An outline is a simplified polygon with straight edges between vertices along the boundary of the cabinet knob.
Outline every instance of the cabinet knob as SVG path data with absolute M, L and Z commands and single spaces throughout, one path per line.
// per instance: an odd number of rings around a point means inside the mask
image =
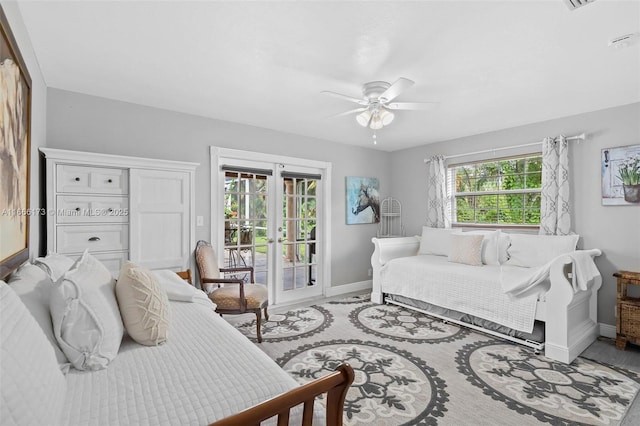
M 112 179 L 108 179 L 107 181 L 108 183 L 112 183 L 113 182 Z
M 81 210 L 80 207 L 76 207 L 75 210 L 79 212 Z
M 80 181 L 80 177 L 75 177 L 75 179 L 73 179 L 77 182 Z
M 110 207 L 108 210 L 109 213 L 112 213 L 113 211 L 112 207 L 111 209 Z
M 89 241 L 94 242 L 100 241 L 100 238 L 98 237 L 93 236 L 95 237 L 91 237 L 87 240 Z

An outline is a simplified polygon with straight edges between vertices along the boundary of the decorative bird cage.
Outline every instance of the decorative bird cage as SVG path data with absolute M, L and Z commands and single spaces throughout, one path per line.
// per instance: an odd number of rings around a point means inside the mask
M 405 235 L 404 228 L 402 224 L 402 208 L 400 202 L 392 197 L 388 197 L 381 202 L 380 209 L 380 223 L 377 235 L 379 238 L 392 237 L 401 237 Z

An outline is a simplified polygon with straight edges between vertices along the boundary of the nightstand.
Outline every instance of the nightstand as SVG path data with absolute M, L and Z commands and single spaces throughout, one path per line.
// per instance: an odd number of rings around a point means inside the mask
M 640 344 L 640 297 L 627 297 L 627 285 L 640 285 L 640 272 L 618 271 L 612 275 L 617 277 L 617 293 L 616 316 L 616 348 L 624 350 L 628 341 L 635 344 Z

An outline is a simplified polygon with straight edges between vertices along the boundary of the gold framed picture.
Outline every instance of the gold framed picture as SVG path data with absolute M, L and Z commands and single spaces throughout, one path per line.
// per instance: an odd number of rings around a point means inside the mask
M 29 258 L 29 218 L 30 134 L 31 80 L 4 11 L 0 5 L 0 182 L 0 280 L 4 278 Z

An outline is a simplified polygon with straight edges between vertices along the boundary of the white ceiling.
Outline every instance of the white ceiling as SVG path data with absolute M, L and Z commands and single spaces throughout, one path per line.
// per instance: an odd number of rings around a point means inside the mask
M 606 47 L 612 37 L 640 31 L 640 1 L 599 0 L 571 12 L 562 0 L 515 1 L 446 1 L 259 1 L 138 1 L 79 2 L 57 1 L 21 1 L 20 8 L 48 87 L 61 89 L 371 148 L 373 131 L 358 126 L 354 116 L 326 117 L 358 106 L 319 92 L 326 90 L 360 97 L 362 83 L 374 80 L 394 81 L 401 76 L 417 82 L 395 100 L 400 101 L 440 101 L 433 111 L 398 111 L 394 123 L 378 132 L 378 149 L 391 151 L 640 101 L 640 43 L 619 51 Z

